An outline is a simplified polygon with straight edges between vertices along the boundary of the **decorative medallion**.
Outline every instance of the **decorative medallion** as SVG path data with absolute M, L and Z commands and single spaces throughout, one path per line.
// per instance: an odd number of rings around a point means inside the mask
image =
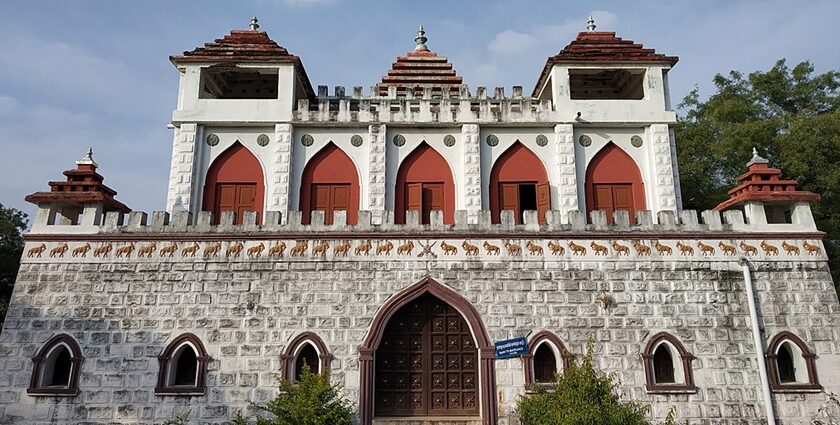
M 209 134 L 206 138 L 206 143 L 210 146 L 217 146 L 220 140 L 217 134 Z
M 498 145 L 499 141 L 498 137 L 492 134 L 491 134 L 486 137 L 486 142 L 489 146 L 494 147 Z
M 309 134 L 304 134 L 301 138 L 301 143 L 302 145 L 307 147 L 312 146 L 314 142 L 314 137 Z
M 363 138 L 359 135 L 353 135 L 350 140 L 351 145 L 355 147 L 360 147 L 363 143 Z
M 256 140 L 258 145 L 262 146 L 263 147 L 267 146 L 269 144 L 270 140 L 269 136 L 265 134 L 260 134 L 257 138 Z
M 448 147 L 451 147 L 455 145 L 456 141 L 455 137 L 452 135 L 446 135 L 443 140 L 444 144 Z
M 636 135 L 635 135 L 631 137 L 631 145 L 637 148 L 641 147 L 643 144 L 643 140 L 640 136 Z
M 592 143 L 592 139 L 587 135 L 581 135 L 579 138 L 579 142 L 581 146 L 587 147 L 591 145 Z
M 406 141 L 404 136 L 400 134 L 398 134 L 393 137 L 393 144 L 399 147 L 404 146 Z
M 536 142 L 538 146 L 543 147 L 547 146 L 548 142 L 548 138 L 544 135 L 541 134 L 536 137 Z

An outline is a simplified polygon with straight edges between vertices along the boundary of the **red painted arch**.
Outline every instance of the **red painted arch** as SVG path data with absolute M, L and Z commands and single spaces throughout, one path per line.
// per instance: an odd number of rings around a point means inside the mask
M 499 183 L 515 182 L 543 184 L 548 184 L 547 173 L 541 160 L 529 149 L 517 140 L 513 145 L 506 150 L 496 161 L 491 171 L 489 197 L 492 223 L 499 223 L 501 210 L 499 188 Z
M 358 220 L 358 213 L 360 201 L 360 190 L 359 179 L 356 167 L 350 157 L 333 143 L 329 143 L 310 159 L 305 168 L 302 177 L 300 191 L 299 209 L 302 211 L 304 224 L 309 224 L 311 217 L 312 184 L 350 184 L 350 192 L 349 207 L 347 211 L 347 224 L 356 224 Z
M 454 224 L 455 189 L 451 170 L 448 163 L 440 154 L 423 141 L 411 154 L 403 160 L 397 175 L 395 193 L 395 222 L 399 224 L 405 224 L 406 200 L 406 185 L 410 183 L 443 183 L 444 199 L 444 224 Z
M 245 147 L 237 141 L 214 160 L 208 170 L 205 181 L 202 211 L 214 211 L 214 221 L 218 222 L 220 218 L 217 210 L 216 187 L 218 183 L 256 183 L 256 192 L 255 209 L 258 214 L 257 223 L 261 222 L 263 212 L 265 189 L 263 170 L 257 158 Z M 237 216 L 237 222 L 241 222 L 242 218 Z
M 633 195 L 633 211 L 629 211 L 631 224 L 635 222 L 635 211 L 645 210 L 645 198 L 644 185 L 639 168 L 634 160 L 623 150 L 610 141 L 590 162 L 587 168 L 585 179 L 585 193 L 587 214 L 594 209 L 595 201 L 594 184 L 631 184 Z M 612 217 L 608 217 L 609 222 L 612 222 Z

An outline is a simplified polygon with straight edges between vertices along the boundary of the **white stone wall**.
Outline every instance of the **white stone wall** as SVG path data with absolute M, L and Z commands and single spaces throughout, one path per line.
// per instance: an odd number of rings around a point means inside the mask
M 167 196 L 167 211 L 173 212 L 190 210 L 193 200 L 193 192 L 196 185 L 194 178 L 194 163 L 196 151 L 197 124 L 185 124 L 174 128 L 172 157 Z

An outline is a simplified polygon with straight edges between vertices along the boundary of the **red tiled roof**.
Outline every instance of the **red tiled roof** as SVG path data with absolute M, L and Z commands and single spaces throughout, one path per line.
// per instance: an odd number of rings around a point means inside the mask
M 387 95 L 389 87 L 397 87 L 397 95 L 405 95 L 407 88 L 412 88 L 415 95 L 422 95 L 424 88 L 432 88 L 434 95 L 442 95 L 446 92 L 450 95 L 458 94 L 463 81 L 462 77 L 458 76 L 446 57 L 440 56 L 435 52 L 419 50 L 415 50 L 397 58 L 392 67 L 377 86 L 380 95 Z
M 93 164 L 79 164 L 76 169 L 66 170 L 63 174 L 67 177 L 67 181 L 57 181 L 49 182 L 50 192 L 36 192 L 26 196 L 25 201 L 36 204 L 49 202 L 64 204 L 82 204 L 96 202 L 103 202 L 105 211 L 117 211 L 126 213 L 132 210 L 114 198 L 117 192 L 103 184 L 104 177 L 96 172 L 97 165 Z
M 549 57 L 536 85 L 533 93 L 535 97 L 547 78 L 552 65 L 560 63 L 661 63 L 673 66 L 678 62 L 679 58 L 675 56 L 668 56 L 658 53 L 654 49 L 646 48 L 641 44 L 618 37 L 613 32 L 589 31 L 579 33 L 576 39 L 566 46 L 556 55 Z
M 779 169 L 769 167 L 765 161 L 750 164 L 747 172 L 738 177 L 739 185 L 728 191 L 730 198 L 716 206 L 714 210 L 723 211 L 750 201 L 773 202 L 783 202 L 802 201 L 811 202 L 820 200 L 820 195 L 807 191 L 798 191 L 796 180 L 783 180 Z

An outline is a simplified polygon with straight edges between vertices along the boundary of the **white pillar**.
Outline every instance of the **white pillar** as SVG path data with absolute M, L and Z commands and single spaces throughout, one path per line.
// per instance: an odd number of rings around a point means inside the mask
M 167 212 L 174 213 L 180 211 L 191 210 L 193 189 L 192 185 L 196 148 L 197 125 L 193 123 L 184 123 L 174 129 L 173 146 L 167 198 Z
M 363 201 L 361 209 L 368 209 L 371 213 L 371 222 L 374 224 L 381 224 L 384 219 L 386 188 L 386 126 L 377 124 L 370 125 L 368 134 L 370 143 L 369 150 L 369 157 L 367 175 L 367 202 Z
M 552 190 L 551 208 L 561 212 L 561 217 L 565 220 L 569 211 L 575 210 L 579 210 L 578 199 L 578 187 L 576 167 L 575 152 L 574 127 L 569 124 L 559 124 L 555 126 L 555 152 L 556 164 L 552 164 L 556 169 L 557 179 L 551 183 L 556 187 L 556 191 Z
M 469 223 L 478 223 L 478 213 L 482 207 L 480 136 L 479 124 L 465 124 L 462 126 L 461 149 L 463 164 L 461 168 L 462 172 L 461 180 L 463 185 L 464 203 L 458 208 L 458 203 L 456 199 L 456 209 L 462 209 L 467 211 Z
M 269 181 L 266 188 L 266 211 L 280 211 L 282 215 L 282 222 L 286 224 L 289 209 L 290 187 L 291 163 L 293 126 L 289 123 L 275 124 L 274 149 Z
M 653 195 L 653 199 L 647 199 L 647 207 L 655 214 L 659 211 L 677 211 L 677 201 L 675 179 L 669 127 L 667 124 L 655 124 L 650 126 L 650 140 L 653 150 L 652 161 L 646 184 L 653 185 L 653 190 L 645 191 Z

